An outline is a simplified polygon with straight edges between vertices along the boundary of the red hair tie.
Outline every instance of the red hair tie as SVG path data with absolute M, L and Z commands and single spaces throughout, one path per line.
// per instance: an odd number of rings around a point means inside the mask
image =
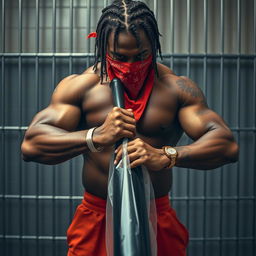
M 92 32 L 88 34 L 87 39 L 92 37 L 96 38 L 97 37 L 97 33 L 96 32 Z

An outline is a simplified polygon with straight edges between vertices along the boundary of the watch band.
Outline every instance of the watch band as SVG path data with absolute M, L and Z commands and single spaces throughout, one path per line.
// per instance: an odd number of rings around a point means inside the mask
M 97 148 L 95 147 L 92 139 L 94 130 L 98 127 L 94 127 L 90 129 L 89 129 L 86 135 L 86 142 L 88 147 L 91 152 L 101 152 L 103 148 L 104 147 Z
M 165 146 L 161 148 L 163 149 L 165 155 L 171 160 L 170 164 L 165 167 L 170 169 L 176 164 L 177 152 L 175 149 L 176 153 L 175 154 L 171 154 L 167 152 L 168 147 L 169 148 L 173 148 L 169 146 Z

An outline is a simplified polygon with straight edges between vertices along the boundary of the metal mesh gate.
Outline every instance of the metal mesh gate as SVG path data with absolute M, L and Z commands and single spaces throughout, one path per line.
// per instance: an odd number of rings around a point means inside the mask
M 93 62 L 93 40 L 86 40 L 86 35 L 94 30 L 102 8 L 107 5 L 109 1 L 75 0 L 1 0 L 1 37 L 0 41 L 1 57 L 0 128 L 1 132 L 0 143 L 0 254 L 4 256 L 19 255 L 65 255 L 66 249 L 65 233 L 76 207 L 80 202 L 83 191 L 80 178 L 81 160 L 78 156 L 71 161 L 53 167 L 32 163 L 25 163 L 21 160 L 20 145 L 25 130 L 34 114 L 47 105 L 56 84 L 67 75 L 81 72 Z M 240 146 L 240 159 L 238 163 L 219 168 L 213 171 L 198 171 L 178 168 L 174 169 L 174 182 L 171 198 L 172 204 L 181 220 L 190 229 L 190 243 L 188 252 L 189 256 L 232 255 L 255 255 L 256 209 L 255 199 L 256 189 L 255 159 L 256 151 L 256 117 L 255 113 L 256 81 L 256 2 L 252 0 L 155 0 L 146 1 L 157 16 L 161 33 L 164 58 L 162 62 L 172 68 L 176 74 L 188 76 L 198 83 L 206 94 L 209 106 L 222 116 L 232 129 Z M 191 143 L 185 135 L 179 144 Z

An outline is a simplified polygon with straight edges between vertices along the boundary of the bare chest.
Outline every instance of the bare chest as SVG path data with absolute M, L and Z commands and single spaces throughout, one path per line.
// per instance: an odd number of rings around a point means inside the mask
M 160 147 L 169 143 L 173 145 L 176 144 L 182 134 L 182 130 L 179 124 L 177 116 L 178 110 L 178 104 L 176 96 L 162 84 L 157 81 L 153 88 L 153 89 L 142 116 L 137 123 L 137 136 L 142 138 L 153 146 Z M 84 96 L 84 100 L 82 106 L 83 113 L 82 120 L 86 128 L 102 125 L 108 113 L 113 107 L 113 103 L 111 91 L 108 84 L 103 85 L 99 84 L 95 86 L 88 92 Z

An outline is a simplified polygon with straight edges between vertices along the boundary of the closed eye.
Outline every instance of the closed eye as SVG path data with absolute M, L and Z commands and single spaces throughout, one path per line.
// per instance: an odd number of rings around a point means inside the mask
M 136 56 L 136 60 L 142 60 L 146 59 L 146 54 L 140 54 Z
M 144 51 L 137 55 L 136 58 L 138 60 L 143 60 L 147 58 L 147 50 L 144 50 Z
M 128 60 L 128 57 L 124 55 L 114 52 L 111 52 L 111 55 L 112 53 L 114 59 L 125 62 L 126 61 Z M 135 56 L 135 60 L 138 61 L 139 61 L 143 60 L 147 58 L 147 54 L 148 50 L 144 49 L 146 50 L 144 50 L 137 55 Z
M 120 60 L 121 61 L 125 61 L 127 57 L 126 56 L 114 53 L 113 54 L 114 59 Z

